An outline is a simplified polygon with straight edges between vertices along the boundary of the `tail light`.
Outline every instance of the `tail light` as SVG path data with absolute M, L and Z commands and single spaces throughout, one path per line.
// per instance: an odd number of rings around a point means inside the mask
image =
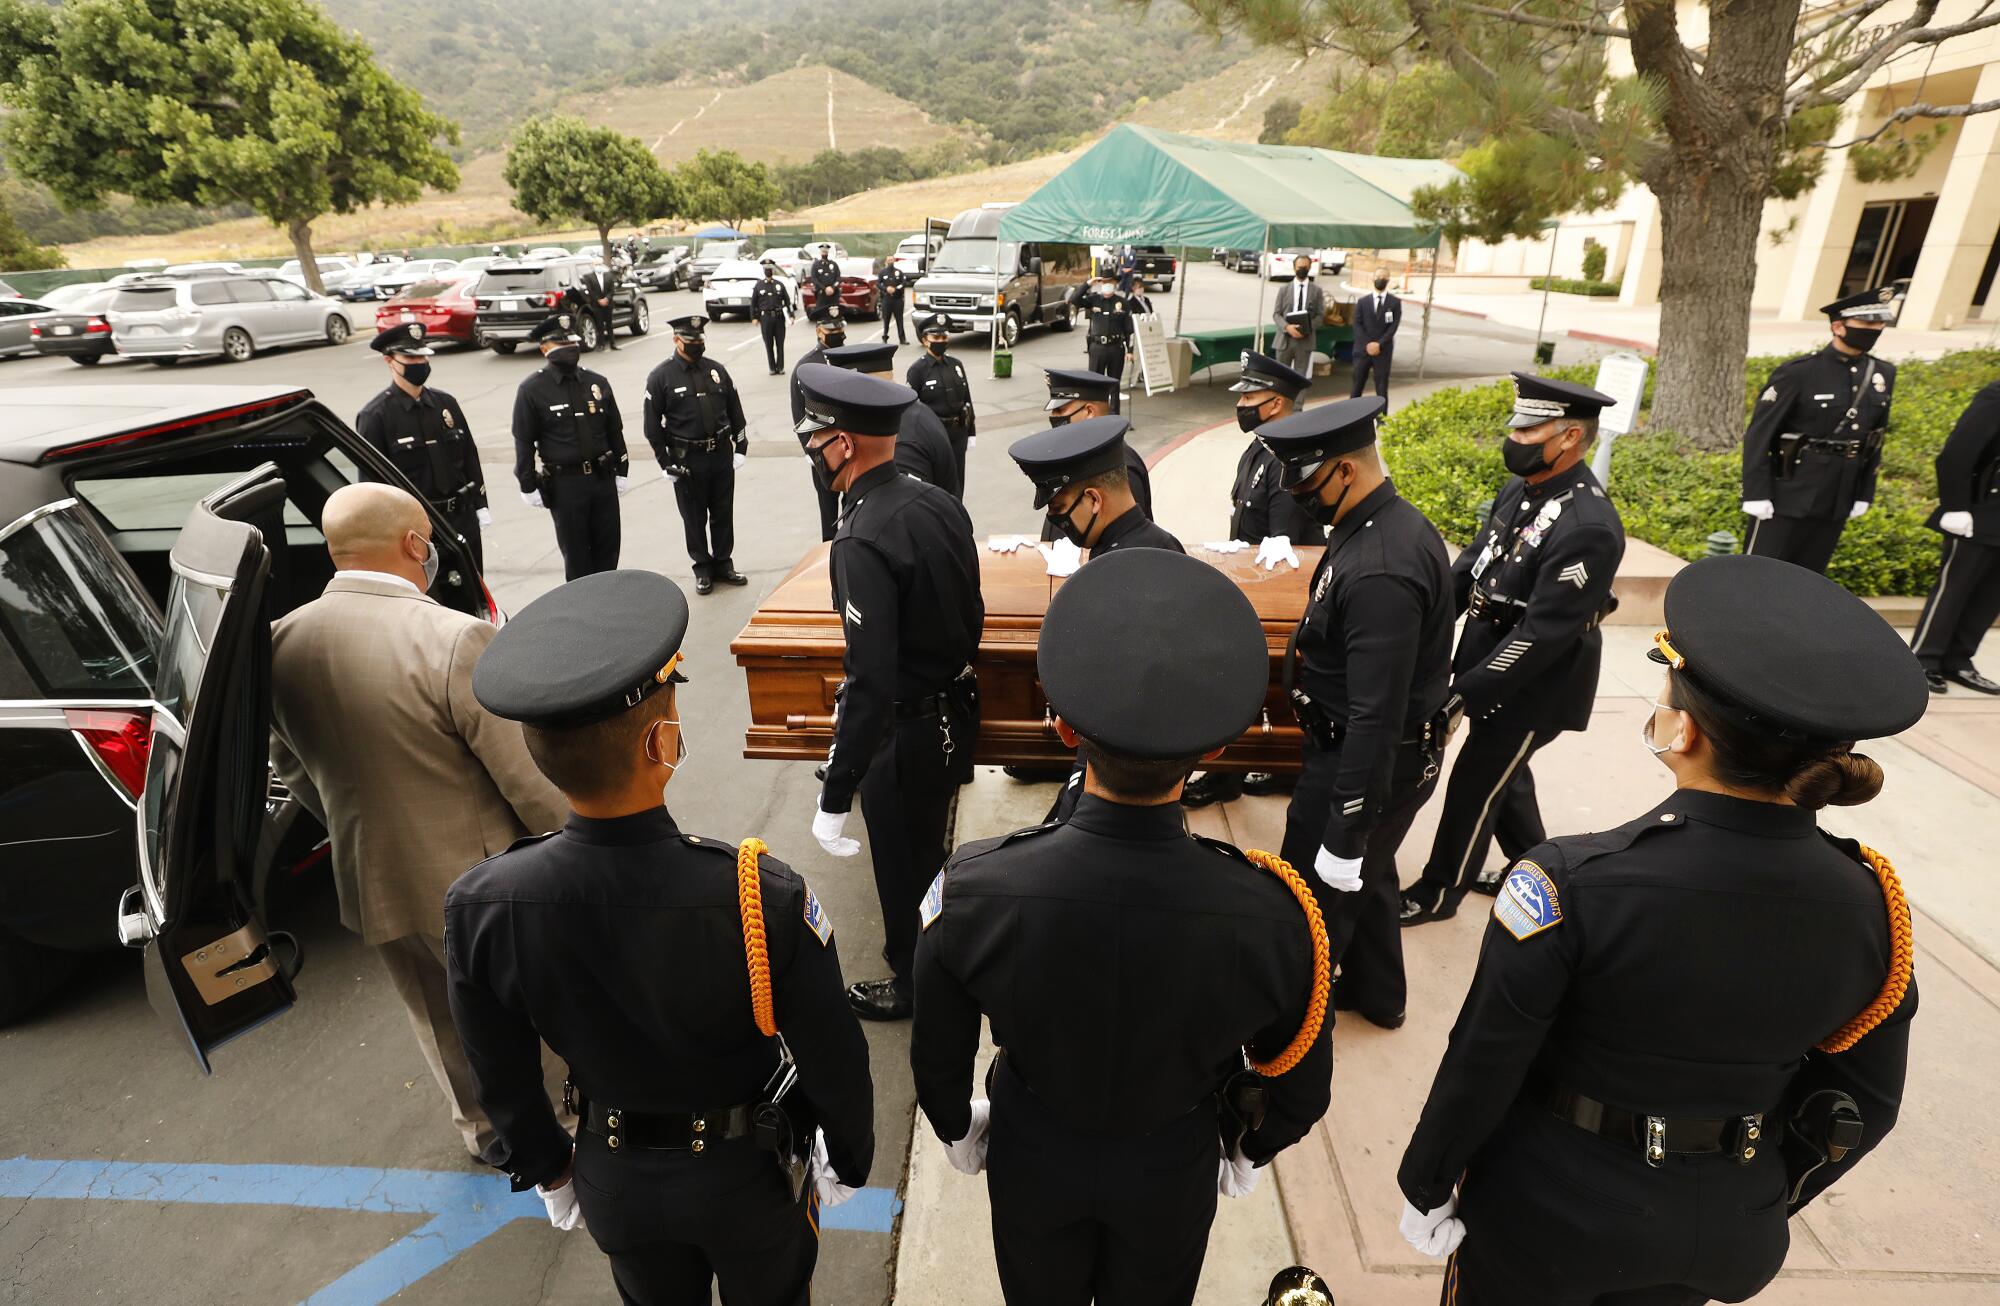
M 560 305 L 562 297 L 561 292 L 547 292 L 543 299 L 543 303 L 545 307 L 554 308 Z
M 40 324 L 31 324 L 30 331 L 31 338 L 38 339 L 44 334 Z
M 95 762 L 135 800 L 143 793 L 152 737 L 151 712 L 111 709 L 68 709 L 65 713 L 67 725 Z
M 485 605 L 489 622 L 497 627 L 505 624 L 506 618 L 504 613 L 499 607 L 483 576 L 479 580 L 481 595 Z
M 85 335 L 111 333 L 111 327 L 107 320 L 100 317 L 93 317 L 88 320 L 84 328 Z

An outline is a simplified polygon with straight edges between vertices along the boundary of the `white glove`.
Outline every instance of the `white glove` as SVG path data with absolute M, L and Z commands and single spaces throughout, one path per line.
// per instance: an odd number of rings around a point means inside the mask
M 965 1136 L 956 1142 L 944 1144 L 948 1159 L 953 1168 L 966 1175 L 977 1175 L 984 1169 L 988 1148 L 987 1137 L 990 1124 L 990 1100 L 976 1099 L 970 1103 L 971 1123 Z
M 1414 1249 L 1428 1257 L 1446 1257 L 1456 1250 L 1465 1237 L 1465 1227 L 1462 1220 L 1455 1218 L 1456 1200 L 1454 1195 L 1437 1208 L 1427 1213 L 1420 1211 L 1406 1200 L 1398 1229 Z
M 536 509 L 545 508 L 541 492 L 538 490 L 522 493 L 520 497 L 525 505 Z
M 572 1230 L 580 1225 L 581 1217 L 574 1178 L 560 1188 L 552 1190 L 537 1185 L 536 1191 L 544 1203 L 551 1226 L 561 1230 Z
M 968 437 L 966 449 L 970 451 L 976 448 L 977 439 L 976 435 Z
M 680 475 L 663 470 L 663 478 L 671 485 L 677 485 L 681 479 Z
M 732 456 L 732 470 L 735 471 L 741 470 L 747 463 L 747 454 L 738 452 Z
M 476 520 L 478 525 L 483 528 L 490 528 L 494 522 L 489 508 L 482 507 L 476 510 Z
M 615 493 L 621 497 L 628 493 L 631 487 L 630 479 L 625 476 L 616 476 L 614 479 Z
M 1871 506 L 1871 501 L 1857 500 L 1852 504 L 1848 515 L 1850 520 L 1858 519 L 1868 512 Z
M 1968 511 L 1955 511 L 1942 514 L 1939 520 L 1939 527 L 1943 532 L 1969 538 L 1973 532 L 1973 523 L 1972 514 Z
M 1069 540 L 1064 539 L 1049 543 L 1038 544 L 1038 548 L 1047 563 L 1046 574 L 1053 577 L 1066 577 L 1074 574 L 1082 567 L 1082 557 L 1080 548 Z
M 991 551 L 1004 554 L 1013 554 L 1023 547 L 1033 543 L 1028 537 L 1016 535 L 1012 536 L 998 535 L 989 537 L 987 548 Z
M 841 836 L 849 813 L 829 813 L 818 809 L 812 823 L 812 836 L 826 852 L 834 856 L 844 858 L 856 855 L 860 847 L 858 840 Z
M 1741 506 L 1742 512 L 1756 520 L 1761 521 L 1769 520 L 1775 516 L 1775 506 L 1773 502 L 1768 500 L 1745 500 Z
M 1354 892 L 1362 887 L 1361 869 L 1363 858 L 1341 858 L 1322 847 L 1315 852 L 1314 871 L 1325 884 L 1339 892 Z
M 1245 541 L 1231 539 L 1226 541 L 1206 542 L 1201 547 L 1203 551 L 1221 554 L 1232 554 L 1246 549 L 1251 546 Z
M 1218 1185 L 1218 1195 L 1233 1198 L 1248 1196 L 1255 1189 L 1259 1176 L 1257 1168 L 1241 1154 L 1240 1148 L 1233 1148 L 1219 1160 Z
M 1295 570 L 1300 569 L 1301 564 L 1289 538 L 1280 536 L 1266 537 L 1260 545 L 1254 563 L 1263 566 L 1266 571 L 1274 571 L 1279 562 L 1287 562 Z
M 822 1211 L 838 1205 L 852 1197 L 859 1189 L 843 1183 L 829 1163 L 823 1129 L 816 1129 L 811 1155 L 811 1161 L 819 1207 Z

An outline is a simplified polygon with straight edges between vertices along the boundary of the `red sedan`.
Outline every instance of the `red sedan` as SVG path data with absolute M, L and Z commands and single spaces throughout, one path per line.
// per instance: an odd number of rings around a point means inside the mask
M 479 275 L 475 273 L 415 283 L 407 291 L 378 306 L 376 321 L 378 331 L 409 321 L 423 322 L 428 337 L 470 345 L 473 341 L 476 306 L 471 293 Z
M 872 276 L 854 275 L 844 271 L 838 289 L 838 298 L 846 317 L 873 318 L 878 315 L 876 282 Z M 813 285 L 809 281 L 800 285 L 800 301 L 803 309 L 809 311 L 814 307 L 816 299 Z

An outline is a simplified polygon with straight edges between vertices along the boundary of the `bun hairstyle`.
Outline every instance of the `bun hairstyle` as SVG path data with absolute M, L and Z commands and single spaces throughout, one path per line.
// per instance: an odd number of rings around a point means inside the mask
M 1689 713 L 1714 750 L 1716 778 L 1733 787 L 1783 796 L 1802 809 L 1817 810 L 1829 805 L 1848 806 L 1869 802 L 1879 794 L 1885 778 L 1879 765 L 1868 756 L 1852 752 L 1852 741 L 1832 743 L 1786 739 L 1730 709 L 1682 675 L 1670 673 L 1669 699 L 1675 707 Z

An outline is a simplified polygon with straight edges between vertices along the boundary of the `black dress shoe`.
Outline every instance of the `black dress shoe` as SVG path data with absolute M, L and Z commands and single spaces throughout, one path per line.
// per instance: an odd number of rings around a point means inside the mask
M 1497 869 L 1481 869 L 1468 887 L 1472 892 L 1491 897 L 1497 897 L 1512 865 L 1511 861 Z
M 1386 1030 L 1394 1030 L 1400 1028 L 1406 1021 L 1406 1011 L 1399 1011 L 1388 1017 L 1375 1015 L 1362 1009 L 1346 995 L 1341 984 L 1335 983 L 1332 987 L 1332 997 L 1331 1004 L 1334 1010 L 1355 1012 L 1370 1023 Z
M 1926 670 L 1925 676 L 1929 692 L 1935 695 L 1942 695 L 1948 692 L 1949 684 L 1944 674 L 1940 672 Z
M 1244 788 L 1240 774 L 1209 772 L 1185 784 L 1181 800 L 1182 805 L 1191 808 L 1199 808 L 1219 802 L 1231 801 L 1241 796 Z
M 722 583 L 737 586 L 747 586 L 749 582 L 747 578 L 735 570 L 732 566 L 716 578 Z
M 695 588 L 698 595 L 708 595 L 713 591 L 714 581 L 708 576 L 698 576 L 695 580 Z
M 1985 677 L 1972 668 L 1968 667 L 1955 671 L 1946 673 L 1949 680 L 1979 693 L 1991 695 L 2000 695 L 2000 684 Z
M 1295 776 L 1251 771 L 1243 776 L 1242 792 L 1249 795 L 1266 796 L 1290 793 L 1294 789 L 1296 780 Z
M 1406 890 L 1400 894 L 1399 924 L 1405 928 L 1436 920 L 1450 919 L 1455 913 L 1455 907 L 1445 907 L 1441 890 L 1428 902 L 1414 890 Z
M 891 977 L 857 982 L 847 988 L 848 1005 L 855 1015 L 862 1019 L 885 1022 L 910 1019 L 913 1009 L 912 999 L 895 978 Z

